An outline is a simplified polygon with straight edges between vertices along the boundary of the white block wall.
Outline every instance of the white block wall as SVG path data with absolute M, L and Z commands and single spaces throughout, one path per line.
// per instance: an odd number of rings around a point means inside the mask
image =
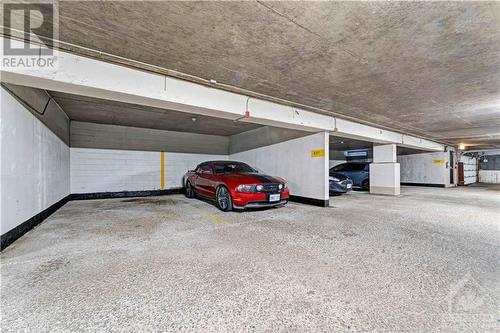
M 116 150 L 85 148 L 71 148 L 71 193 L 90 193 L 109 192 L 155 190 L 161 189 L 161 152 L 122 150 Z M 209 160 L 227 160 L 228 155 L 215 155 L 176 153 L 165 152 L 164 164 L 165 180 L 165 189 L 182 188 L 182 178 L 186 171 L 195 168 L 197 164 Z
M 436 152 L 432 153 L 427 153 L 404 155 L 397 156 L 397 160 L 400 164 L 400 181 L 404 183 L 437 184 L 446 186 L 450 185 L 450 170 L 447 166 L 447 161 L 449 164 L 449 152 Z M 435 163 L 439 160 L 443 160 L 443 163 Z M 456 183 L 456 174 L 455 176 L 455 185 Z
M 287 180 L 291 194 L 304 197 L 325 200 L 329 199 L 328 182 L 329 161 L 328 156 L 328 141 L 329 137 L 328 133 L 323 132 L 267 146 L 229 155 L 230 160 L 233 160 L 245 162 L 272 176 L 279 176 Z M 316 149 L 325 149 L 325 157 L 311 157 L 311 151 Z
M 499 184 L 500 182 L 500 170 L 479 170 L 479 182 L 482 183 L 490 183 Z
M 0 229 L 3 234 L 29 219 L 70 194 L 70 148 L 41 122 L 36 118 L 5 90 L 1 88 L 0 136 L 1 142 L 1 149 L 0 186 L 1 190 L 0 203 Z
M 203 162 L 213 160 L 228 160 L 229 156 L 227 155 L 200 154 L 178 153 L 173 153 L 165 152 L 165 179 L 167 188 L 178 188 L 183 186 L 185 184 L 182 183 L 183 177 L 188 170 L 194 170 L 197 165 Z

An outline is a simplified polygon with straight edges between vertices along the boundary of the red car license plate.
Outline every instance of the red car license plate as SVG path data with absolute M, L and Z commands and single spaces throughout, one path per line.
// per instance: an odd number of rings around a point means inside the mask
M 275 202 L 280 200 L 280 194 L 271 194 L 269 197 L 269 201 L 271 202 Z

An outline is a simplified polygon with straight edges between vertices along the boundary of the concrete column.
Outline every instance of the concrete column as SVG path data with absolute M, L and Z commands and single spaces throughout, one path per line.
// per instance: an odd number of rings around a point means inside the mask
M 400 195 L 400 164 L 396 162 L 396 144 L 388 144 L 386 145 L 374 145 L 373 150 L 373 163 L 370 164 L 370 193 L 376 194 L 395 195 Z
M 326 207 L 329 205 L 329 132 L 320 132 L 302 137 L 230 154 L 228 159 L 245 162 L 263 171 L 265 174 L 282 177 L 288 182 L 291 196 L 291 200 Z M 241 137 L 235 136 L 231 137 L 235 141 L 242 139 L 248 140 L 247 136 Z M 238 142 L 233 142 L 234 146 L 242 146 Z M 263 133 L 257 132 L 257 135 Z

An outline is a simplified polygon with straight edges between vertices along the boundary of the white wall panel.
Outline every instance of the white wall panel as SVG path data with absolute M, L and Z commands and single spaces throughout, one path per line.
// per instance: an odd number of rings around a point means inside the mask
M 159 189 L 160 183 L 160 154 L 156 152 L 151 152 L 97 149 L 71 148 L 71 193 L 87 193 L 121 191 L 134 191 Z
M 2 234 L 14 228 L 70 194 L 70 148 L 41 122 L 36 118 L 8 93 L 2 87 L 1 92 L 1 110 L 0 114 L 1 136 L 1 181 L 0 185 L 1 191 L 1 213 L 0 228 Z
M 479 182 L 482 183 L 490 183 L 499 184 L 500 182 L 500 170 L 479 170 Z
M 449 169 L 446 168 L 446 163 L 448 160 L 448 153 L 444 152 L 436 152 L 434 153 L 428 153 L 405 155 L 397 156 L 397 160 L 400 164 L 400 182 L 406 183 L 434 184 L 445 185 L 449 182 Z
M 83 148 L 71 148 L 71 193 L 89 193 L 131 191 L 156 190 L 161 189 L 161 152 Z M 227 155 L 214 155 L 165 152 L 164 165 L 165 189 L 169 189 L 182 187 L 182 178 L 188 169 L 192 169 L 201 162 L 209 160 L 227 160 Z
M 216 160 L 228 160 L 228 155 L 189 154 L 187 153 L 173 153 L 165 152 L 165 180 L 167 188 L 177 188 L 183 186 L 182 181 L 183 177 L 188 170 L 192 170 L 199 164 L 205 161 Z
M 229 155 L 231 160 L 242 161 L 261 170 L 266 173 L 272 176 L 277 176 L 285 178 L 288 182 L 291 194 L 304 197 L 325 200 L 329 198 L 328 187 L 328 170 L 329 164 L 328 151 L 329 145 L 328 141 L 329 137 L 328 133 L 323 132 L 267 146 Z M 317 149 L 325 149 L 325 156 L 321 157 L 311 157 L 311 151 Z

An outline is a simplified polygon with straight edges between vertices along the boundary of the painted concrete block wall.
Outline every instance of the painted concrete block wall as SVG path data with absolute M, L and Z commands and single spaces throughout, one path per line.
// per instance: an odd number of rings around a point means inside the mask
M 432 184 L 443 185 L 449 185 L 449 169 L 447 169 L 446 165 L 449 160 L 449 153 L 445 152 L 436 152 L 432 153 L 426 153 L 406 155 L 401 155 L 397 157 L 397 160 L 400 164 L 400 179 L 402 183 Z
M 500 170 L 479 170 L 479 182 L 482 183 L 488 183 L 499 184 L 500 182 Z
M 2 87 L 1 92 L 0 132 L 1 148 L 0 186 L 1 190 L 0 201 L 0 229 L 3 234 L 29 219 L 62 199 L 70 194 L 70 148 Z
M 86 148 L 71 148 L 71 193 L 93 193 L 110 192 L 156 190 L 161 189 L 161 153 L 150 151 L 121 150 Z M 197 164 L 209 160 L 228 160 L 228 155 L 194 154 L 164 152 L 164 189 L 182 188 L 182 177 L 190 169 L 194 169 Z
M 328 133 L 321 132 L 303 137 L 242 152 L 232 154 L 228 157 L 232 160 L 245 162 L 272 176 L 280 176 L 287 180 L 292 195 L 316 199 L 325 200 L 329 199 L 328 184 L 328 169 L 329 164 L 328 151 L 328 141 L 329 137 Z M 324 149 L 326 155 L 322 157 L 311 157 L 311 150 Z

